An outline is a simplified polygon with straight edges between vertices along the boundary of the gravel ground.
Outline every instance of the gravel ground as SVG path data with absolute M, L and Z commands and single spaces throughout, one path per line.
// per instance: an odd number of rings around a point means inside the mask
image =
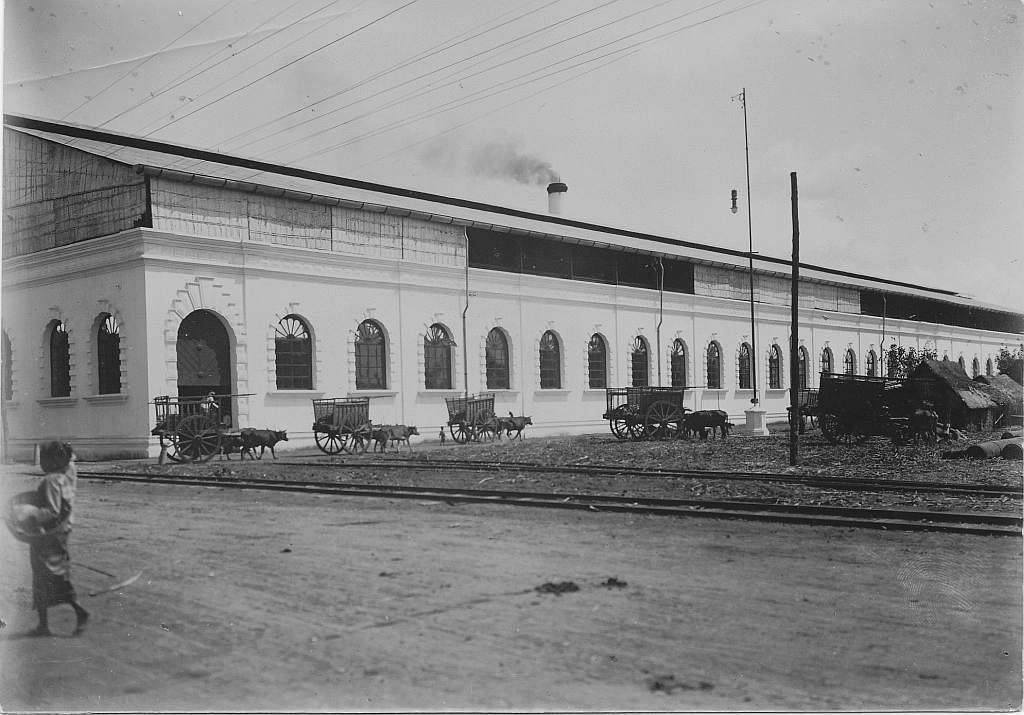
M 420 443 L 412 454 L 404 450 L 378 454 L 330 457 L 309 449 L 282 453 L 280 465 L 269 457 L 261 461 L 216 459 L 206 464 L 157 464 L 155 460 L 102 463 L 102 468 L 158 474 L 256 476 L 302 480 L 326 480 L 377 484 L 573 493 L 589 493 L 644 497 L 744 500 L 766 503 L 1021 514 L 1021 498 L 957 496 L 924 492 L 843 490 L 843 479 L 863 479 L 935 481 L 958 485 L 981 485 L 1022 488 L 1021 462 L 996 459 L 979 461 L 942 459 L 942 452 L 994 437 L 1001 433 L 975 434 L 969 443 L 893 447 L 889 441 L 879 437 L 851 447 L 829 445 L 816 431 L 801 437 L 798 467 L 790 468 L 788 434 L 781 426 L 770 437 L 756 437 L 739 432 L 724 440 L 626 443 L 604 434 L 458 445 L 450 442 L 442 447 L 436 441 Z M 509 468 L 486 473 L 453 469 L 444 471 L 376 468 L 369 470 L 330 470 L 295 467 L 294 462 L 355 465 L 383 460 L 400 462 L 413 458 L 431 458 L 500 461 Z M 630 470 L 660 468 L 775 473 L 790 476 L 827 476 L 836 480 L 834 489 L 763 481 L 635 475 Z M 530 472 L 515 469 L 514 463 L 551 465 L 621 467 L 625 474 L 606 476 Z M 101 468 L 99 464 L 82 464 L 83 471 Z

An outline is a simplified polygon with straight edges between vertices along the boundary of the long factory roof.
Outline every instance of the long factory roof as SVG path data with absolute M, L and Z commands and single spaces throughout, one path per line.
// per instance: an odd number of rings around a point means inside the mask
M 360 180 L 189 147 L 103 131 L 91 127 L 7 114 L 3 115 L 6 127 L 132 167 L 140 173 L 165 176 L 169 179 L 401 215 L 492 230 L 614 248 L 737 268 L 748 268 L 751 256 L 747 252 L 546 214 Z M 866 275 L 800 262 L 800 279 L 931 299 L 962 306 L 1016 313 L 1007 307 L 983 303 L 951 291 Z M 790 275 L 792 260 L 754 254 L 753 261 L 756 272 Z

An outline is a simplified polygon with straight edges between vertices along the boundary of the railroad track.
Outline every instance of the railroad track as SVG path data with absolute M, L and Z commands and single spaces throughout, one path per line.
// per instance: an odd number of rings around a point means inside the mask
M 498 505 L 643 514 L 771 521 L 771 522 L 912 531 L 937 531 L 984 535 L 1022 536 L 1022 517 L 982 513 L 938 512 L 850 507 L 787 505 L 749 500 L 732 501 L 697 499 L 640 498 L 619 496 L 402 486 L 388 486 L 354 483 L 332 483 L 240 477 L 126 474 L 121 472 L 79 471 L 79 477 L 111 481 L 273 491 L 398 499 L 415 499 L 459 503 L 482 503 Z
M 1024 491 L 1020 488 L 970 484 L 959 485 L 942 482 L 826 477 L 760 472 L 729 472 L 698 470 L 635 469 L 626 467 L 595 465 L 578 466 L 556 465 L 544 465 L 533 463 L 424 459 L 426 460 L 400 459 L 402 460 L 309 462 L 287 461 L 278 460 L 275 464 L 286 466 L 325 468 L 353 470 L 368 469 L 411 469 L 439 471 L 444 470 L 491 472 L 517 471 L 522 472 L 572 474 L 588 476 L 620 476 L 644 478 L 675 478 L 709 480 L 770 482 L 845 491 L 898 491 L 935 493 L 998 498 L 1006 496 L 1019 499 L 1024 498 Z

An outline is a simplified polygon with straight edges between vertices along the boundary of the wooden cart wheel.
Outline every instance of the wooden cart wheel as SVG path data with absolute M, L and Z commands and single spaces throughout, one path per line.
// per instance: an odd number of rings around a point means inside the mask
M 626 419 L 626 427 L 629 438 L 633 441 L 641 441 L 645 438 L 646 430 L 644 423 L 635 417 L 632 416 Z
M 486 421 L 478 425 L 478 436 L 481 441 L 493 441 L 496 435 L 495 425 L 490 421 Z
M 621 440 L 625 440 L 631 437 L 627 420 L 618 417 L 617 419 L 609 420 L 609 427 L 614 436 Z
M 449 430 L 454 441 L 461 444 L 465 443 L 469 438 L 469 432 L 466 425 L 460 421 L 459 423 L 449 424 Z
M 337 454 L 342 451 L 345 443 L 343 437 L 335 430 L 323 432 L 319 431 L 315 432 L 315 437 L 316 443 L 320 450 L 329 455 Z
M 842 444 L 846 446 L 864 443 L 870 435 L 861 425 L 850 420 L 843 420 L 833 413 L 823 413 L 819 420 L 822 433 L 831 444 Z
M 682 428 L 683 415 L 678 406 L 666 400 L 660 400 L 651 404 L 647 411 L 645 418 L 643 439 L 673 439 L 677 437 Z
M 161 432 L 159 437 L 161 447 L 164 451 L 167 458 L 174 462 L 178 462 L 182 461 L 179 451 L 176 432 Z
M 192 415 L 180 422 L 176 429 L 177 443 L 177 452 L 180 457 L 180 461 L 207 461 L 220 451 L 221 435 L 216 425 L 211 423 L 207 417 L 200 415 Z

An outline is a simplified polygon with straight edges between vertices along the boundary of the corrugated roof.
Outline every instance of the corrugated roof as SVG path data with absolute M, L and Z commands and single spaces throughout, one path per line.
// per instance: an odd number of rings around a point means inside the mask
M 534 236 L 574 240 L 582 243 L 606 245 L 725 266 L 747 268 L 750 258 L 745 252 L 554 216 L 335 176 L 187 147 L 110 133 L 76 125 L 5 115 L 5 124 L 11 129 L 58 143 L 126 165 L 181 172 L 177 180 L 187 180 L 191 175 L 244 183 L 250 191 L 263 186 L 307 195 L 312 199 L 357 205 L 373 210 L 412 214 L 426 219 L 460 223 L 504 231 L 511 230 Z M 1014 312 L 1004 307 L 981 303 L 951 291 L 920 286 L 801 263 L 801 279 L 852 287 L 879 290 L 1006 312 Z M 789 275 L 791 265 L 789 260 L 754 255 L 754 265 L 758 271 Z

